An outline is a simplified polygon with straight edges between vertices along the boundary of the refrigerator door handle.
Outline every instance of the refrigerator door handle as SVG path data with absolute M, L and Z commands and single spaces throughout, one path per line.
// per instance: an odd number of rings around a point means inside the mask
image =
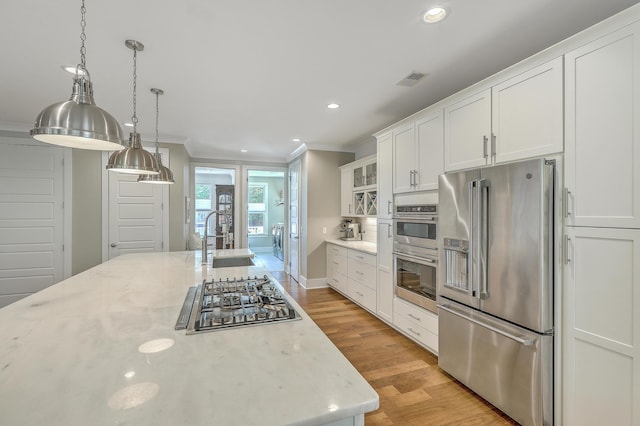
M 515 341 L 520 344 L 524 346 L 531 346 L 535 344 L 537 338 L 531 338 L 529 339 L 514 335 L 498 328 L 483 322 L 475 319 L 460 312 L 455 310 L 449 305 L 438 304 L 438 308 L 471 322 L 485 328 L 490 330 L 505 337 Z
M 472 279 L 471 287 L 473 291 L 472 295 L 479 299 L 484 299 L 488 298 L 488 294 L 486 290 L 486 270 L 484 258 L 486 257 L 486 220 L 484 196 L 485 190 L 488 186 L 486 179 L 478 179 L 470 182 L 470 214 L 471 216 L 469 233 L 471 237 L 470 252 L 470 268 Z
M 479 268 L 478 273 L 478 290 L 480 299 L 486 299 L 489 297 L 487 285 L 487 265 L 488 243 L 488 232 L 489 226 L 488 222 L 489 190 L 490 186 L 488 180 L 481 178 L 478 182 L 477 195 L 478 203 L 478 219 L 477 224 L 478 230 L 477 235 L 477 244 Z
M 476 297 L 476 274 L 475 259 L 476 253 L 475 246 L 476 244 L 474 232 L 476 227 L 475 222 L 475 213 L 474 209 L 476 197 L 475 198 L 476 193 L 475 190 L 476 180 L 468 182 L 468 193 L 469 201 L 468 199 L 469 211 L 469 253 L 467 259 L 468 285 L 468 292 L 472 297 Z

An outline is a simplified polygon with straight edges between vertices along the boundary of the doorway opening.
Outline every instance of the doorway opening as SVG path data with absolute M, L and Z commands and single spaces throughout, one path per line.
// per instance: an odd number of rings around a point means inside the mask
M 248 247 L 263 266 L 270 271 L 284 271 L 285 221 L 285 170 L 247 170 L 247 227 Z
M 236 247 L 234 227 L 236 206 L 235 175 L 235 169 L 208 167 L 198 167 L 194 167 L 194 232 L 203 238 L 205 231 L 205 222 L 208 217 L 207 232 L 210 239 L 216 241 L 212 245 L 216 249 L 231 249 Z M 213 211 L 224 212 L 224 214 L 208 214 Z

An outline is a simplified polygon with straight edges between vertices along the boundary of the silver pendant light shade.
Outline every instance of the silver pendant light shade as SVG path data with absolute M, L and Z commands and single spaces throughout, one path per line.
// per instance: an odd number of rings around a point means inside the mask
M 161 163 L 161 156 L 159 153 L 155 153 L 154 155 L 157 161 L 160 170 L 159 174 L 155 175 L 145 174 L 141 174 L 138 179 L 138 182 L 160 184 L 174 184 L 175 182 L 174 177 L 172 171 Z
M 133 114 L 132 118 L 133 126 L 133 131 L 130 135 L 128 146 L 122 150 L 112 153 L 106 166 L 109 171 L 132 174 L 139 174 L 141 173 L 159 175 L 158 163 L 155 157 L 143 148 L 140 141 L 140 135 L 137 131 L 136 100 L 137 68 L 136 66 L 137 52 L 144 50 L 144 45 L 134 40 L 127 40 L 125 43 L 127 47 L 133 50 L 133 70 Z
M 77 72 L 73 82 L 73 90 L 70 100 L 53 104 L 43 110 L 38 116 L 30 133 L 35 139 L 50 144 L 74 148 L 94 150 L 109 150 L 120 149 L 123 145 L 122 131 L 117 121 L 107 112 L 96 106 L 93 96 L 92 84 L 86 67 L 85 28 L 86 24 L 85 17 L 86 9 L 83 0 L 81 10 L 81 63 L 77 67 Z
M 164 90 L 153 88 L 150 91 L 156 95 L 156 139 L 155 141 L 156 151 L 154 155 L 158 164 L 159 174 L 156 175 L 142 174 L 138 177 L 138 182 L 160 184 L 171 184 L 175 183 L 172 171 L 166 166 L 162 165 L 161 156 L 159 152 L 159 135 L 158 131 L 159 109 L 158 100 L 160 95 L 164 94 Z
M 128 147 L 119 151 L 112 153 L 106 166 L 109 171 L 131 174 L 135 174 L 146 173 L 155 175 L 159 174 L 158 167 L 158 163 L 154 155 L 144 149 L 141 144 L 140 134 L 136 132 L 130 134 Z
M 117 121 L 107 112 L 96 106 L 93 96 L 91 80 L 83 78 L 74 78 L 73 91 L 70 100 L 51 105 L 43 110 L 36 119 L 34 128 L 29 132 L 35 139 L 50 144 L 74 148 L 94 150 L 108 150 L 121 149 L 123 145 L 122 131 Z

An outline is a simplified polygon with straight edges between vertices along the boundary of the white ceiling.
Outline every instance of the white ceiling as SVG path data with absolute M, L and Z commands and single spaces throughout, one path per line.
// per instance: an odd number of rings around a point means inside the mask
M 347 150 L 370 138 L 372 133 L 638 2 L 634 0 L 182 0 L 87 0 L 87 66 L 94 84 L 96 103 L 123 123 L 132 116 L 132 51 L 124 46 L 125 39 L 136 39 L 146 46 L 138 55 L 137 113 L 143 141 L 155 140 L 155 97 L 148 90 L 154 86 L 166 92 L 160 99 L 160 141 L 185 143 L 192 157 L 283 162 L 301 143 L 290 140 L 298 136 L 309 148 Z M 80 0 L 2 0 L 2 65 L 0 84 L 0 129 L 28 130 L 39 112 L 47 105 L 70 98 L 72 77 L 61 70 L 63 64 L 76 65 L 80 59 Z M 421 22 L 421 14 L 436 3 L 449 9 L 449 19 L 431 26 Z M 415 70 L 428 76 L 410 88 L 395 84 Z M 325 108 L 331 101 L 343 105 L 335 111 Z

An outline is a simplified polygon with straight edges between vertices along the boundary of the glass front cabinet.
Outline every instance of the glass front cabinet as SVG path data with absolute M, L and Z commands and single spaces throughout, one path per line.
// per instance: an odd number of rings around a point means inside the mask
M 341 166 L 341 176 L 342 182 L 341 189 L 342 193 L 341 200 L 341 212 L 342 216 L 377 216 L 377 166 L 376 157 L 375 155 Z

